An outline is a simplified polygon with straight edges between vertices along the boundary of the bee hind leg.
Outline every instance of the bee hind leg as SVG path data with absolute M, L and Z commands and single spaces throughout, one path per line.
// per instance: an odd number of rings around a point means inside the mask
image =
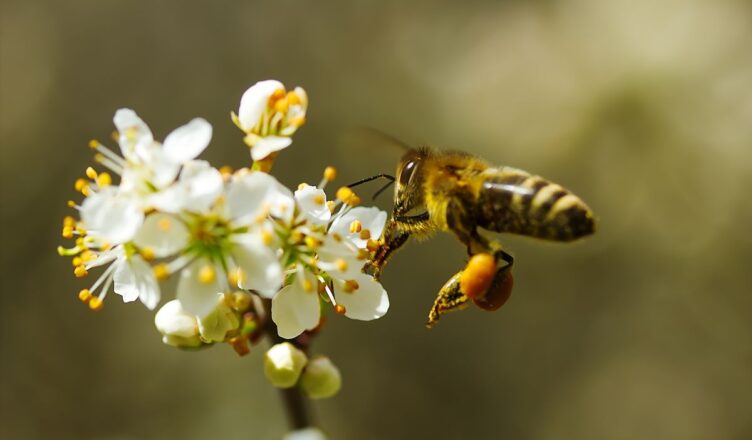
M 449 279 L 441 289 L 438 294 L 431 309 L 430 309 L 426 326 L 428 328 L 432 328 L 438 321 L 441 315 L 454 311 L 463 310 L 471 299 L 463 293 L 460 288 L 460 281 L 462 270 Z

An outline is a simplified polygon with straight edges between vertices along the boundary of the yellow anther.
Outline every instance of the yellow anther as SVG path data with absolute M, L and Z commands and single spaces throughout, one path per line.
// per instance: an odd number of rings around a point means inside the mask
M 234 171 L 232 167 L 227 165 L 223 166 L 219 169 L 220 174 L 222 175 L 224 179 L 228 179 L 233 173 Z
M 237 268 L 235 272 L 236 272 L 236 276 L 238 285 L 242 284 L 246 281 L 248 277 L 246 272 L 242 269 L 241 268 Z
M 227 340 L 228 342 L 236 352 L 239 356 L 244 356 L 250 353 L 250 348 L 248 344 L 248 337 L 244 336 L 235 336 Z
M 117 130 L 113 130 L 110 135 L 111 139 L 114 141 L 119 141 L 120 134 L 119 133 Z
M 87 167 L 85 173 L 87 177 L 93 180 L 95 180 L 97 176 L 97 172 L 91 167 Z
M 352 221 L 349 228 L 351 233 L 356 233 L 361 232 L 362 228 L 362 225 L 360 221 L 356 220 Z
M 67 202 L 67 206 L 71 208 L 75 208 L 76 206 L 76 205 L 75 201 L 71 200 L 68 200 Z
M 324 171 L 323 175 L 324 179 L 328 181 L 332 181 L 336 179 L 337 173 L 336 168 L 335 168 L 331 166 L 327 166 Z
M 336 268 L 341 272 L 343 272 L 347 271 L 348 266 L 346 261 L 345 260 L 340 258 L 341 259 L 337 259 L 335 263 L 336 264 Z
M 79 278 L 85 277 L 88 273 L 87 269 L 82 265 L 78 265 L 74 270 L 74 275 Z
M 370 252 L 364 249 L 358 249 L 358 252 L 357 259 L 362 261 L 363 260 L 367 260 L 370 256 Z
M 300 243 L 304 241 L 305 236 L 301 231 L 295 230 L 291 235 L 291 241 L 294 243 Z
M 170 230 L 172 226 L 172 220 L 169 218 L 164 218 L 160 219 L 157 224 L 158 227 L 161 231 L 166 232 Z
M 238 286 L 238 278 L 237 270 L 231 270 L 228 274 L 228 282 L 232 285 Z
M 85 248 L 86 246 L 85 242 L 84 237 L 79 237 L 75 239 L 75 244 L 80 247 Z
M 89 183 L 86 179 L 80 178 L 79 178 L 75 181 L 74 185 L 74 189 L 78 192 L 81 192 Z
M 62 230 L 62 237 L 68 239 L 72 238 L 74 229 L 72 227 L 68 226 L 64 226 Z
M 277 100 L 276 100 L 274 104 L 274 108 L 277 112 L 282 113 L 286 113 L 289 107 L 289 105 L 288 101 L 285 96 L 281 98 Z
M 74 218 L 70 216 L 66 216 L 63 220 L 63 225 L 72 227 L 75 226 L 76 221 L 75 220 Z
M 332 233 L 331 236 L 336 242 L 341 242 L 342 240 L 342 239 L 341 235 L 335 232 L 336 233 Z
M 352 293 L 356 291 L 359 287 L 359 284 L 354 280 L 346 280 L 344 285 L 343 288 L 346 293 Z
M 324 196 L 320 194 L 316 194 L 313 198 L 313 200 L 315 204 L 320 206 L 324 205 L 326 201 Z
M 360 204 L 361 202 L 361 200 L 359 196 L 355 195 L 354 194 L 347 203 L 352 206 L 356 206 Z
M 89 301 L 92 297 L 92 295 L 89 289 L 83 289 L 79 291 L 78 297 L 81 301 L 85 303 Z
M 81 190 L 81 194 L 88 197 L 91 193 L 91 190 L 89 186 L 86 186 Z
M 100 144 L 96 139 L 91 139 L 88 144 L 89 148 L 94 149 L 98 148 Z
M 252 299 L 250 295 L 247 292 L 237 291 L 233 293 L 234 306 L 233 308 L 238 311 L 243 312 L 248 309 L 251 303 Z
M 88 305 L 90 309 L 96 311 L 100 310 L 103 306 L 104 305 L 102 299 L 98 297 L 91 297 L 89 301 L 88 300 Z
M 285 96 L 286 96 L 286 92 L 284 88 L 278 88 L 271 94 L 270 98 L 269 98 L 271 102 L 276 101 L 280 99 Z
M 87 249 L 88 250 L 85 250 L 79 255 L 81 259 L 85 262 L 91 261 L 97 257 L 96 253 L 92 251 Z
M 102 163 L 106 158 L 103 154 L 99 153 L 98 153 L 94 155 L 94 158 L 95 162 L 100 163 Z
M 380 243 L 374 240 L 370 239 L 367 242 L 366 247 L 369 251 L 373 252 L 377 251 L 380 247 Z
M 160 263 L 153 267 L 153 272 L 155 277 L 159 280 L 164 280 L 168 278 L 170 274 L 166 264 L 162 263 Z
M 289 91 L 286 96 L 289 105 L 296 105 L 301 104 L 302 101 L 299 95 L 294 91 Z
M 289 125 L 296 127 L 300 127 L 300 126 L 304 125 L 305 121 L 306 121 L 305 116 L 301 115 L 300 115 L 293 118 L 289 121 Z
M 198 279 L 201 283 L 206 284 L 212 283 L 216 278 L 216 274 L 214 268 L 210 265 L 204 265 L 199 271 L 198 275 Z M 240 278 L 240 273 L 239 276 Z
M 147 261 L 152 261 L 155 257 L 155 253 L 153 248 L 151 247 L 146 246 L 141 249 L 141 254 L 143 258 Z
M 266 245 L 268 246 L 272 245 L 273 241 L 273 235 L 269 232 L 265 230 L 261 233 L 262 242 Z
M 343 186 L 337 190 L 336 195 L 337 199 L 345 203 L 347 203 L 349 199 L 353 196 L 354 196 L 354 192 L 349 188 L 345 186 Z
M 96 181 L 97 183 L 100 187 L 104 187 L 108 186 L 112 184 L 112 178 L 110 174 L 106 172 L 104 172 L 99 174 Z
M 332 214 L 336 208 L 336 205 L 334 201 L 328 201 L 327 203 L 327 207 Z
M 312 292 L 314 289 L 313 283 L 309 280 L 305 279 L 302 284 L 303 285 L 303 289 L 307 292 Z
M 305 244 L 309 249 L 313 249 L 314 250 L 318 248 L 320 246 L 321 242 L 317 239 L 311 236 L 306 236 L 304 240 Z
M 302 190 L 308 186 L 306 183 L 300 183 L 297 188 L 298 190 Z
M 78 256 L 75 256 L 77 257 L 72 258 L 72 264 L 74 268 L 78 266 L 81 266 L 84 262 L 82 258 Z
M 112 246 L 110 243 L 106 242 L 102 242 L 100 246 L 100 249 L 103 251 L 109 250 Z
M 337 304 L 334 308 L 335 313 L 342 315 L 344 315 L 346 312 L 346 308 L 343 306 L 339 304 Z
M 359 235 L 360 239 L 367 240 L 371 238 L 371 234 L 369 229 L 363 229 L 360 233 Z

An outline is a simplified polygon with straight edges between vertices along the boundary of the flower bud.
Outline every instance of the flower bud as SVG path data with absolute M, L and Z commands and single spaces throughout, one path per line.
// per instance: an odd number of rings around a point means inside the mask
M 203 318 L 198 320 L 198 327 L 202 340 L 209 342 L 221 342 L 225 341 L 228 331 L 234 330 L 238 329 L 240 322 L 237 313 L 223 301 L 218 301 L 217 306 L 213 311 Z
M 266 352 L 264 359 L 264 371 L 267 378 L 272 385 L 281 388 L 290 388 L 296 384 L 300 375 L 308 360 L 306 354 L 289 342 L 284 342 L 273 346 Z
M 178 300 L 172 300 L 162 306 L 155 316 L 155 324 L 157 329 L 163 336 L 163 343 L 181 348 L 197 347 L 201 345 L 198 322 L 195 316 L 185 311 Z
M 341 387 L 341 375 L 337 367 L 332 363 L 328 357 L 322 356 L 318 356 L 309 361 L 301 378 L 301 387 L 310 398 L 314 399 L 318 399 L 331 397 L 337 393 Z

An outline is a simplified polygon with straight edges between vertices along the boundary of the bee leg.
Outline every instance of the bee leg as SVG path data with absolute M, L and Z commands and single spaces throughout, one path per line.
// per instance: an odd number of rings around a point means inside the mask
M 375 252 L 373 259 L 367 262 L 363 269 L 363 272 L 374 277 L 378 281 L 382 271 L 387 264 L 389 259 L 393 253 L 406 243 L 409 238 L 410 234 L 406 232 L 398 231 L 393 234 L 389 230 L 390 234 L 385 234 L 384 237 L 379 244 L 379 248 Z
M 468 304 L 470 298 L 461 292 L 460 285 L 460 278 L 463 272 L 461 270 L 451 278 L 440 290 L 429 313 L 426 327 L 431 328 L 437 323 L 441 315 L 453 311 L 463 310 Z

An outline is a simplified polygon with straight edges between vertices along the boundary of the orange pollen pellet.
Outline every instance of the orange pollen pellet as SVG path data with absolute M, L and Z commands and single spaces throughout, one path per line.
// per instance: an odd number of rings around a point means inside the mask
M 88 273 L 88 272 L 84 266 L 82 265 L 78 266 L 74 269 L 74 275 L 79 278 L 85 277 Z
M 370 230 L 366 229 L 364 229 L 360 232 L 359 236 L 361 239 L 366 240 L 370 239 L 371 237 L 371 235 Z
M 355 220 L 350 224 L 350 228 L 349 228 L 351 233 L 356 233 L 361 232 L 362 229 L 362 225 L 360 221 L 356 220 Z
M 493 280 L 496 270 L 496 262 L 493 256 L 487 253 L 479 253 L 471 257 L 461 275 L 459 280 L 461 292 L 471 298 L 478 298 L 483 297 L 490 286 Z
M 91 310 L 97 311 L 101 309 L 103 309 L 102 308 L 104 304 L 101 298 L 97 297 L 91 297 L 89 301 L 88 300 L 88 305 Z
M 92 295 L 89 289 L 83 289 L 79 292 L 78 297 L 81 301 L 85 303 L 89 301 L 92 297 Z
M 339 304 L 337 304 L 334 308 L 335 313 L 342 315 L 346 313 L 346 308 L 343 306 Z
M 337 173 L 336 168 L 332 167 L 333 166 L 329 166 L 325 168 L 323 176 L 325 180 L 330 181 L 332 181 L 336 179 Z

